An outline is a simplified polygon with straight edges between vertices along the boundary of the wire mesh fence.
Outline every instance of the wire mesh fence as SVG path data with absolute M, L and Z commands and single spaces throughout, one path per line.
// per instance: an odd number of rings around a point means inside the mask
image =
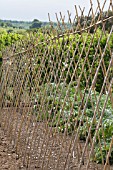
M 79 7 L 81 14 L 80 16 L 77 8 L 75 5 L 75 17 L 72 21 L 70 13 L 68 10 L 68 25 L 65 21 L 65 17 L 60 12 L 60 20 L 56 13 L 57 25 L 55 29 L 49 15 L 50 29 L 43 32 L 44 40 L 40 42 L 40 33 L 37 39 L 33 39 L 29 42 L 20 42 L 7 49 L 4 53 L 3 57 L 3 61 L 0 73 L 1 77 L 0 81 L 1 86 L 0 99 L 0 118 L 1 126 L 11 143 L 18 156 L 21 160 L 23 168 L 34 169 L 56 169 L 60 170 L 67 169 L 88 169 L 96 169 L 113 170 L 113 27 L 112 23 L 113 17 L 113 6 L 112 1 L 105 1 L 102 7 L 97 0 L 98 7 L 94 12 L 92 1 L 90 1 L 91 7 L 87 16 L 85 16 L 84 11 Z M 109 5 L 109 9 L 104 13 L 105 4 Z

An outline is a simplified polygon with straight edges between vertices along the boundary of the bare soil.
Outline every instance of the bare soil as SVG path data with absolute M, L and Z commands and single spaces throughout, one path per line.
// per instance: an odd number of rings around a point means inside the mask
M 58 133 L 54 133 L 55 128 L 51 129 L 50 128 L 50 127 L 47 128 L 46 124 L 43 122 L 36 122 L 30 121 L 29 128 L 28 130 L 27 127 L 28 117 L 24 117 L 24 121 L 22 127 L 21 124 L 22 116 L 21 114 L 17 114 L 14 121 L 11 117 L 14 115 L 11 112 L 8 118 L 8 115 L 5 119 L 6 114 L 6 110 L 0 119 L 3 121 L 7 118 L 10 124 L 12 120 L 15 122 L 14 128 L 15 137 L 13 133 L 12 137 L 16 138 L 18 137 L 20 126 L 21 128 L 21 134 L 19 138 L 18 147 L 17 151 L 14 146 L 13 148 L 13 143 L 8 139 L 10 139 L 7 134 L 8 134 L 8 132 L 3 130 L 1 124 L 0 127 L 0 170 L 28 170 L 26 169 L 32 170 L 36 170 L 40 169 L 47 170 L 78 170 L 78 162 L 81 160 L 78 160 L 78 155 L 80 148 L 79 149 L 80 146 L 82 151 L 84 144 L 85 143 L 81 141 L 79 146 L 75 144 L 74 148 L 71 147 L 73 146 L 71 143 L 73 137 L 71 136 L 65 136 L 65 139 L 63 134 Z M 90 162 L 89 170 L 102 170 L 103 166 L 102 165 L 98 165 L 95 163 Z M 85 170 L 88 158 L 88 153 L 86 153 L 84 157 L 84 161 L 81 167 L 81 170 Z M 109 167 L 110 169 L 108 170 L 113 170 L 113 167 Z M 74 152 L 71 152 L 73 148 Z M 17 138 L 16 140 L 15 144 L 16 142 L 17 144 Z M 8 126 L 7 129 L 8 131 Z
M 21 160 L 18 159 L 17 154 L 16 155 L 14 148 L 13 150 L 12 146 L 8 140 L 6 136 L 0 126 L 0 170 L 7 170 L 5 169 L 10 170 L 16 170 L 21 169 Z

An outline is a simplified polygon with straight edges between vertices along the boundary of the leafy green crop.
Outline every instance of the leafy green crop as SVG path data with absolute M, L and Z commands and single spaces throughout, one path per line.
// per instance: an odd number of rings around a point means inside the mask
M 4 30 L 3 29 L 0 33 L 0 66 L 2 63 L 2 50 L 6 48 L 8 46 L 9 46 L 19 40 L 22 39 L 23 35 L 16 33 L 8 33 Z
M 81 81 L 80 85 L 84 90 L 84 88 L 87 84 L 86 77 L 89 78 L 88 82 L 88 86 L 90 86 L 92 82 L 92 80 L 95 74 L 102 55 L 104 51 L 107 41 L 109 34 L 108 35 L 107 31 L 105 35 L 102 31 L 103 30 L 97 29 L 97 31 L 93 34 L 82 33 L 82 35 L 78 34 L 69 36 L 70 37 L 66 36 L 55 41 L 55 43 L 51 40 L 47 47 L 46 45 L 41 46 L 40 44 L 40 50 L 42 47 L 42 52 L 48 51 L 45 53 L 45 68 L 43 68 L 43 71 L 42 80 L 44 76 L 46 71 L 47 71 L 46 75 L 48 75 L 51 68 L 51 64 L 55 65 L 54 66 L 54 70 L 55 74 L 57 72 L 58 64 L 59 62 L 63 72 L 63 74 L 59 69 L 59 71 L 56 76 L 57 76 L 56 80 L 58 81 L 58 80 L 61 75 L 66 78 L 66 83 L 68 84 L 72 81 L 77 81 L 78 78 L 81 74 Z M 96 87 L 96 91 L 100 92 L 101 89 L 103 84 L 105 73 L 108 67 L 111 57 L 110 51 L 113 47 L 113 34 L 112 34 L 108 43 L 108 45 L 105 51 L 104 59 L 102 64 L 101 65 L 98 73 L 96 82 L 95 87 Z M 73 76 L 75 67 L 77 71 L 77 75 Z M 51 83 L 54 83 L 54 75 L 51 81 Z M 84 73 L 82 70 L 83 64 L 84 66 Z M 111 74 L 113 69 L 111 67 Z M 50 59 L 50 55 L 51 55 L 51 59 Z M 86 61 L 86 57 L 87 55 L 87 59 Z M 73 78 L 71 81 L 72 76 Z M 51 60 L 52 64 L 50 61 Z M 79 64 L 78 62 L 79 59 Z M 71 62 L 71 67 L 70 65 Z M 45 69 L 47 68 L 48 70 Z
M 53 84 L 44 84 L 46 85 L 40 87 L 41 93 L 42 91 L 41 95 L 37 95 L 35 99 L 39 105 L 43 105 L 43 108 L 39 108 L 39 109 L 42 114 L 38 114 L 38 109 L 37 111 L 38 105 L 34 106 L 34 110 L 37 115 L 37 119 L 40 120 L 45 121 L 43 120 L 48 120 L 49 124 L 49 126 L 56 127 L 58 131 L 64 133 L 64 132 L 69 135 L 74 134 L 77 129 L 79 124 L 80 124 L 79 137 L 80 140 L 86 140 L 86 139 L 88 135 L 90 125 L 91 126 L 93 115 L 94 117 L 94 109 L 96 108 L 99 95 L 99 93 L 95 91 L 91 93 L 90 97 L 87 104 L 86 110 L 83 117 L 82 116 L 82 111 L 88 95 L 87 90 L 86 92 L 83 90 L 79 93 L 76 93 L 76 82 L 74 85 L 70 85 L 70 89 L 66 84 L 61 83 L 58 88 L 56 84 L 52 83 Z M 105 163 L 107 153 L 109 148 L 111 139 L 113 135 L 113 111 L 110 100 L 109 98 L 108 100 L 104 114 L 101 124 L 98 130 L 98 135 L 96 136 L 96 140 L 94 150 L 95 154 L 95 158 L 91 158 L 98 163 L 102 163 L 103 159 Z M 91 138 L 93 138 L 95 134 L 96 128 L 97 125 L 100 118 L 100 114 L 101 114 L 106 97 L 106 94 L 103 94 L 100 100 L 98 109 L 96 113 L 96 116 L 93 122 L 91 129 Z M 110 163 L 113 164 L 113 150 L 112 150 L 110 158 Z M 41 101 L 41 96 L 43 95 L 45 96 L 45 100 Z M 82 93 L 82 97 L 84 94 L 84 98 L 82 102 L 80 93 L 81 93 Z M 43 111 L 45 111 L 44 113 L 43 115 Z

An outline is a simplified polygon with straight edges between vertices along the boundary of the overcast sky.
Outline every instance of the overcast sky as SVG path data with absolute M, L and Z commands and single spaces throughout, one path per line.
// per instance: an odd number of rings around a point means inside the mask
M 21 20 L 25 20 L 30 21 L 34 19 L 35 18 L 40 20 L 41 21 L 48 21 L 48 13 L 50 13 L 51 18 L 54 22 L 55 20 L 55 13 L 59 13 L 61 11 L 63 15 L 67 15 L 67 10 L 69 10 L 72 14 L 73 17 L 75 12 L 74 8 L 74 4 L 79 5 L 83 8 L 84 6 L 86 9 L 86 15 L 90 6 L 90 0 L 0 0 L 0 19 L 4 19 Z M 93 0 L 94 8 L 96 7 L 96 0 Z M 101 4 L 103 4 L 104 0 L 100 0 Z M 108 1 L 110 0 L 106 0 Z

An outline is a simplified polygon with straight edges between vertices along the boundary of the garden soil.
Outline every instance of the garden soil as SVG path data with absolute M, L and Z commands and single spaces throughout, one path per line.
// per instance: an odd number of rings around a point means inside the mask
M 76 154 L 77 154 L 77 149 L 75 146 L 74 151 L 74 158 L 70 151 L 69 147 L 71 142 L 72 137 L 71 136 L 67 136 L 63 139 L 63 134 L 54 134 L 54 130 L 52 129 L 53 132 L 48 135 L 47 130 L 44 123 L 42 122 L 38 122 L 34 125 L 32 121 L 29 126 L 30 130 L 28 135 L 28 132 L 26 135 L 26 121 L 27 123 L 28 119 L 26 116 L 26 120 L 24 125 L 23 125 L 19 142 L 17 154 L 16 155 L 16 151 L 11 143 L 9 139 L 10 139 L 6 134 L 2 128 L 2 126 L 0 123 L 0 170 L 28 170 L 26 169 L 33 170 L 37 170 L 41 169 L 46 170 L 74 170 L 78 170 L 78 162 Z M 33 134 L 32 131 L 36 125 L 37 129 L 34 133 L 35 138 L 32 142 L 32 148 L 33 149 L 29 150 L 31 146 L 30 142 L 28 142 L 28 145 L 25 145 L 26 140 L 29 135 L 29 139 Z M 102 165 L 98 165 L 94 163 L 90 163 L 90 165 L 89 170 L 101 170 L 103 169 Z M 17 128 L 16 133 L 17 135 L 18 133 L 22 116 L 21 114 L 18 114 L 18 117 L 14 118 L 17 119 L 12 121 L 16 122 L 18 118 L 18 124 L 15 124 L 16 128 Z M 87 159 L 87 155 L 85 155 L 84 164 L 83 166 L 82 164 L 81 170 L 85 170 Z M 29 155 L 30 160 L 28 159 L 24 159 L 25 155 L 23 154 Z M 66 162 L 67 155 L 70 159 L 68 163 L 67 165 Z M 83 148 L 84 144 L 85 143 L 81 141 L 81 147 Z M 26 162 L 29 162 L 29 166 L 27 167 L 26 166 Z M 4 112 L 3 116 L 5 117 L 6 116 L 6 112 Z M 111 167 L 110 170 L 113 170 L 113 167 Z M 10 117 L 14 115 L 11 115 L 10 113 Z M 3 117 L 1 117 L 2 121 Z M 48 131 L 50 130 L 49 128 Z

